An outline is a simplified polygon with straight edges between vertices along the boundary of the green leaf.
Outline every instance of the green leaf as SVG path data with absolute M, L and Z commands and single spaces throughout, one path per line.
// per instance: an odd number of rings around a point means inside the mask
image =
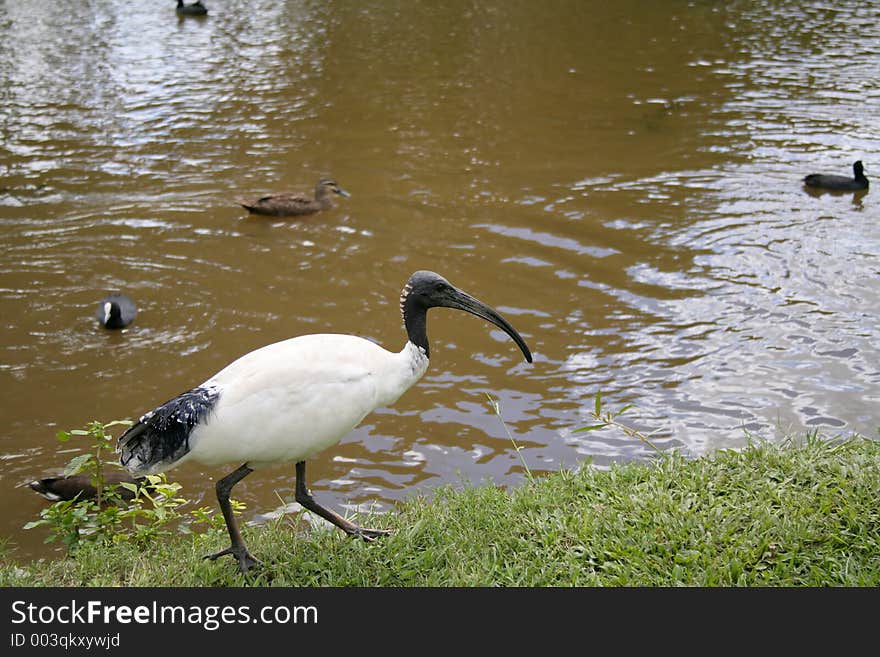
M 601 392 L 597 392 L 595 396 L 595 415 L 598 416 L 601 414 L 601 407 L 602 409 L 601 400 Z
M 94 457 L 90 454 L 82 454 L 70 460 L 65 469 L 63 474 L 65 477 L 82 472 L 89 464 Z
M 610 425 L 607 423 L 598 424 L 582 427 L 573 430 L 573 433 L 576 433 L 590 431 L 605 428 Z
M 105 429 L 116 426 L 122 425 L 126 426 L 130 426 L 134 423 L 130 420 L 115 420 L 103 425 Z

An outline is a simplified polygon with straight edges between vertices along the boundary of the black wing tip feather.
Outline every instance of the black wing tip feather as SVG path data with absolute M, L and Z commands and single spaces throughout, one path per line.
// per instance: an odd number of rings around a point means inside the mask
M 181 394 L 142 416 L 139 420 L 120 436 L 117 450 L 121 452 L 120 462 L 133 474 L 150 474 L 168 469 L 190 450 L 190 435 L 197 425 L 204 422 L 219 398 L 219 390 L 209 386 L 199 386 Z

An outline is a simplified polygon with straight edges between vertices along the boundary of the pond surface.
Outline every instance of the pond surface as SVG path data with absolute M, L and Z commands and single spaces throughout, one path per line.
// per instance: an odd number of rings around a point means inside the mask
M 651 449 L 614 429 L 583 433 L 597 391 L 611 410 L 634 404 L 623 419 L 651 436 L 658 447 L 697 456 L 757 439 L 777 441 L 809 432 L 877 437 L 880 391 L 880 213 L 877 192 L 816 195 L 800 184 L 808 172 L 849 173 L 858 158 L 880 180 L 880 3 L 638 1 L 331 2 L 209 1 L 206 19 L 177 19 L 173 4 L 31 0 L 0 3 L 0 427 L 0 484 L 9 509 L 0 522 L 20 558 L 56 554 L 39 530 L 21 530 L 46 505 L 25 483 L 58 472 L 79 449 L 55 441 L 56 430 L 83 427 L 88 421 L 133 418 L 209 377 L 238 355 L 302 332 L 357 333 L 396 351 L 405 344 L 397 297 L 410 272 L 430 268 L 497 309 L 524 335 L 536 358 L 529 366 L 506 335 L 477 318 L 441 309 L 430 314 L 432 361 L 426 376 L 393 406 L 372 414 L 339 445 L 309 461 L 309 485 L 331 509 L 390 508 L 394 501 L 462 481 L 517 486 L 525 476 L 508 429 L 533 473 L 651 458 Z M 310 191 L 322 175 L 331 175 L 352 195 L 329 211 L 299 220 L 252 218 L 235 202 L 275 191 Z M 235 489 L 250 521 L 262 519 L 293 499 L 293 465 L 257 472 Z M 102 330 L 93 317 L 98 300 L 114 289 L 128 293 L 140 306 L 135 323 L 123 333 Z M 214 506 L 213 481 L 233 469 L 186 465 L 170 473 L 189 498 Z M 499 401 L 503 425 L 485 395 Z

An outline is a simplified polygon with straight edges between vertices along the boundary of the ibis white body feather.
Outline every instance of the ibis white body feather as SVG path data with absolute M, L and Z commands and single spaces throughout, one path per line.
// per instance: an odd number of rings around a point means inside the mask
M 191 433 L 190 451 L 176 463 L 192 459 L 205 464 L 246 463 L 252 468 L 270 464 L 304 460 L 334 444 L 353 429 L 374 409 L 392 404 L 426 372 L 429 358 L 409 341 L 400 353 L 393 353 L 370 341 L 356 336 L 337 334 L 315 334 L 297 337 L 263 347 L 236 360 L 206 382 L 203 387 L 216 389 L 219 394 L 216 406 Z

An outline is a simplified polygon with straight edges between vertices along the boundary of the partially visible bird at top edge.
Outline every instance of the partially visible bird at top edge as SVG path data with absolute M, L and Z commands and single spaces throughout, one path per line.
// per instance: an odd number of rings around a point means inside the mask
M 208 11 L 206 7 L 201 0 L 197 0 L 190 4 L 186 4 L 181 0 L 177 0 L 176 13 L 180 16 L 203 16 L 207 15 Z

